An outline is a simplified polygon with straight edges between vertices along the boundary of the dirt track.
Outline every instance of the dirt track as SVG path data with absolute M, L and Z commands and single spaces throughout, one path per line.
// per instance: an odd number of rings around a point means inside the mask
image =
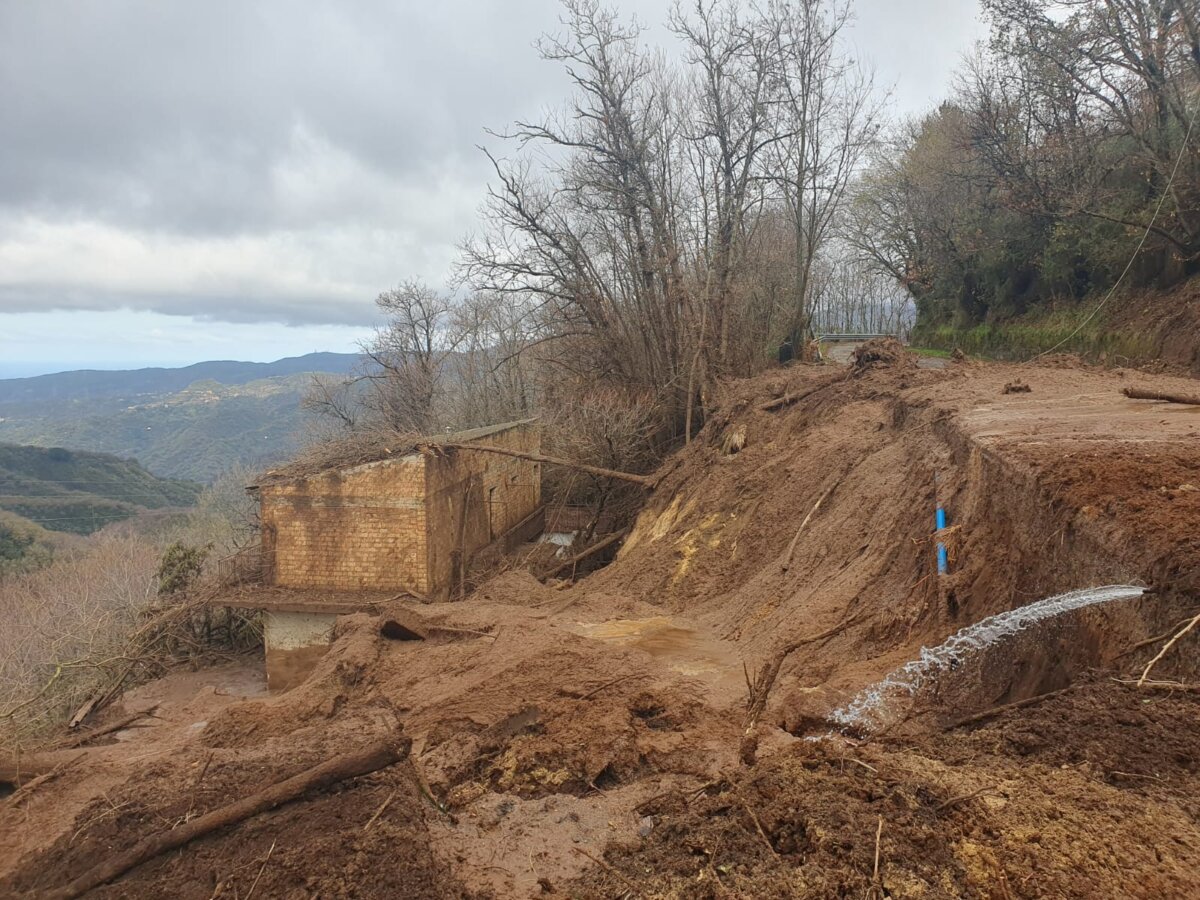
M 257 876 L 256 896 L 731 896 L 864 896 L 873 884 L 893 897 L 1195 896 L 1200 845 L 1200 694 L 1137 691 L 1112 679 L 1139 670 L 1159 645 L 1124 652 L 1196 608 L 1200 585 L 1200 409 L 1125 399 L 1125 384 L 1195 390 L 1191 380 L 1080 368 L 1063 360 L 1033 367 L 954 363 L 934 372 L 903 358 L 857 369 L 798 366 L 728 386 L 719 411 L 695 442 L 672 460 L 615 563 L 571 588 L 557 591 L 517 572 L 498 577 L 465 602 L 412 608 L 408 613 L 475 632 L 422 643 L 385 641 L 369 616 L 344 618 L 333 650 L 305 686 L 271 698 L 235 672 L 218 694 L 171 680 L 124 699 L 127 708 L 161 699 L 160 722 L 91 751 L 24 799 L 0 808 L 0 894 L 44 891 L 120 847 L 401 726 L 414 741 L 413 761 L 262 816 L 141 867 L 93 896 L 244 897 Z M 1065 590 L 1113 582 L 1153 583 L 1157 593 L 1066 617 L 1008 643 L 920 696 L 901 725 L 866 742 L 826 734 L 825 716 L 838 702 L 968 623 Z M 743 762 L 747 671 L 753 676 L 788 642 L 830 631 L 785 658 L 756 733 L 756 763 Z M 936 576 L 931 535 L 936 495 L 950 514 L 951 575 Z M 947 727 L 968 713 L 1071 685 L 1065 693 L 968 727 Z M 1196 643 L 1183 642 L 1155 676 L 1195 682 Z M 722 455 L 724 432 L 745 427 L 745 449 Z M 768 413 L 764 402 L 812 390 L 800 401 Z M 1003 393 L 1017 379 L 1030 391 Z

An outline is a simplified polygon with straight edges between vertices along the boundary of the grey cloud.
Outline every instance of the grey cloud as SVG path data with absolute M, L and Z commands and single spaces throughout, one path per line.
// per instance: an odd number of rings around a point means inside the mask
M 66 289 L 36 285 L 0 288 L 0 308 L 15 312 L 34 312 L 53 308 L 64 312 L 117 310 L 150 311 L 192 316 L 198 321 L 240 324 L 272 322 L 287 326 L 316 325 L 344 325 L 370 327 L 380 322 L 372 303 L 354 299 L 335 299 L 324 293 L 287 293 L 251 291 L 235 294 L 224 291 L 211 293 L 198 292 L 177 294 L 113 292 L 96 289 Z
M 558 66 L 541 61 L 531 46 L 541 32 L 558 29 L 558 0 L 16 0 L 0 6 L 0 311 L 139 309 L 232 322 L 365 323 L 376 293 L 410 275 L 437 281 L 450 270 L 456 241 L 471 228 L 490 171 L 475 144 L 496 142 L 483 133 L 559 102 L 568 86 Z M 906 79 L 913 102 L 923 103 L 945 83 L 945 67 L 970 36 L 969 0 L 860 0 L 856 41 L 892 66 L 882 80 Z M 652 25 L 653 40 L 668 40 L 660 26 L 673 0 L 614 0 L 621 9 Z
M 108 0 L 104 3 L 48 1 L 0 5 L 0 121 L 6 122 L 5 159 L 0 169 L 0 205 L 54 213 L 97 210 L 109 221 L 173 230 L 224 233 L 234 228 L 295 227 L 270 193 L 271 168 L 293 151 L 296 129 L 305 128 L 384 178 L 429 178 L 449 160 L 478 171 L 474 148 L 487 124 L 500 124 L 520 108 L 549 98 L 555 72 L 527 49 L 537 31 L 554 23 L 558 8 L 552 0 L 471 4 L 469 16 L 458 3 L 335 2 L 242 2 L 175 3 L 158 0 Z

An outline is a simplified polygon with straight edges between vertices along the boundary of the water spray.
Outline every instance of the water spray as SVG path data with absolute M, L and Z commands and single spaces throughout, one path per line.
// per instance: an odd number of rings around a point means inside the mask
M 889 674 L 881 681 L 862 690 L 848 703 L 830 713 L 829 720 L 840 727 L 871 731 L 885 724 L 889 702 L 897 696 L 913 696 L 940 672 L 958 665 L 968 657 L 1006 638 L 1054 616 L 1099 604 L 1136 598 L 1147 592 L 1147 588 L 1131 585 L 1112 585 L 1069 592 L 986 618 L 957 632 L 936 648 L 922 648 L 919 657 Z

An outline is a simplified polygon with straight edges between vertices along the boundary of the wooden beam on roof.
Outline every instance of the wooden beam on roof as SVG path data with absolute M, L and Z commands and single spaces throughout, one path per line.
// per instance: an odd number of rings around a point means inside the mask
M 436 442 L 419 445 L 418 449 L 422 451 L 428 450 L 435 453 L 442 449 L 451 449 L 492 453 L 544 464 L 562 466 L 598 476 L 611 478 L 641 485 L 649 490 L 653 489 L 656 480 L 649 476 L 619 471 L 549 456 L 485 444 L 449 442 Z

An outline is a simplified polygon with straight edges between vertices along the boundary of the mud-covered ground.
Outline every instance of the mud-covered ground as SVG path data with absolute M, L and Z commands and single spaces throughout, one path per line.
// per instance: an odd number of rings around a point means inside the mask
M 42 756 L 65 764 L 58 776 L 0 802 L 0 895 L 41 895 L 145 836 L 170 829 L 321 761 L 401 730 L 414 741 L 410 760 L 229 827 L 138 867 L 92 896 L 263 897 L 768 897 L 1184 897 L 1198 894 L 1200 693 L 1128 684 L 1162 644 L 1172 627 L 1200 604 L 1200 410 L 1124 398 L 1123 385 L 1192 389 L 1194 382 L 1132 372 L 1091 370 L 1063 360 L 1025 367 L 956 362 L 934 371 L 885 351 L 847 367 L 797 366 L 726 386 L 720 407 L 699 438 L 669 461 L 615 563 L 574 585 L 542 585 L 519 571 L 499 576 L 464 601 L 343 617 L 332 649 L 306 684 L 279 696 L 265 696 L 250 661 L 240 668 L 176 676 L 133 692 L 105 714 L 113 719 L 158 702 L 156 718 L 97 747 Z M 1151 584 L 1153 593 L 1055 619 L 946 674 L 901 709 L 884 734 L 833 734 L 824 716 L 856 691 L 969 623 L 1062 591 L 1109 583 Z M 1154 670 L 1153 680 L 1194 683 L 1198 643 L 1187 637 Z M 388 615 L 448 626 L 423 641 L 393 641 L 380 634 Z M 938 501 L 949 513 L 950 576 L 936 575 L 932 523 Z M 763 713 L 750 725 L 747 684 L 779 665 Z M 961 725 L 965 716 L 1052 691 L 1045 699 Z

